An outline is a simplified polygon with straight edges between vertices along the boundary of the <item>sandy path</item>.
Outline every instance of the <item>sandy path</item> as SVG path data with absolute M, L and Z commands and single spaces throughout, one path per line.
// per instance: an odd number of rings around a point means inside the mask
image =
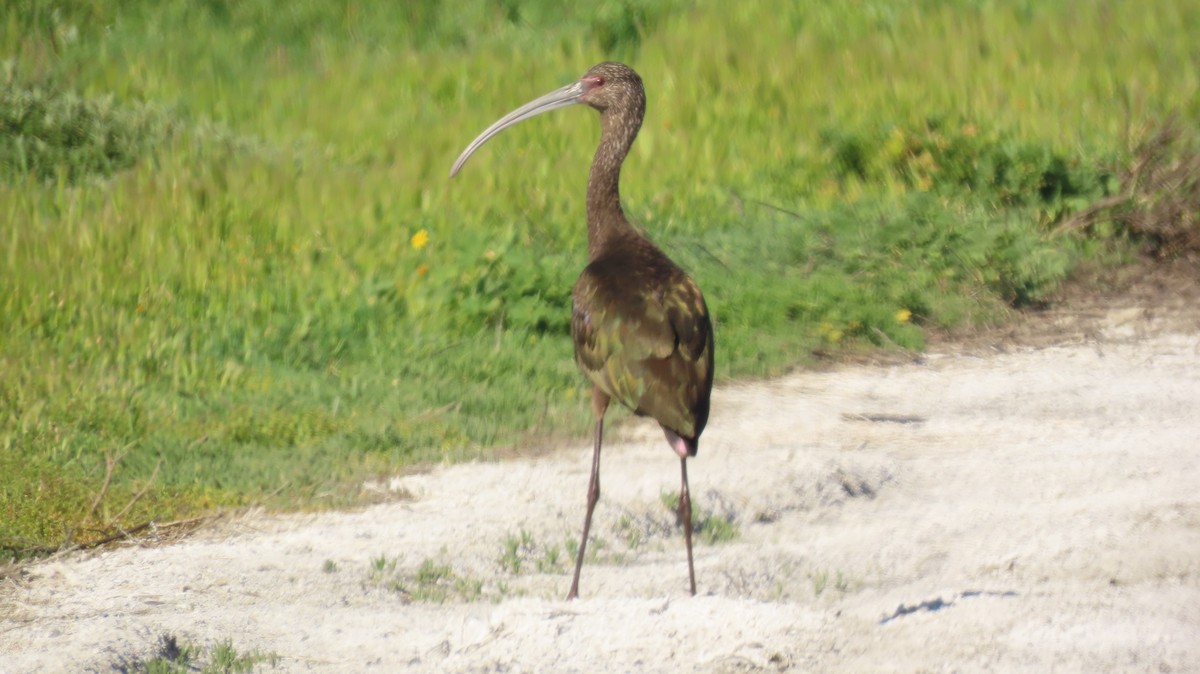
M 274 651 L 283 671 L 618 672 L 896 671 L 1200 671 L 1200 331 L 1136 337 L 1115 330 L 1099 341 L 994 354 L 929 355 L 919 363 L 886 367 L 856 366 L 719 390 L 699 457 L 689 465 L 696 507 L 736 523 L 735 539 L 696 547 L 699 597 L 687 597 L 683 546 L 660 495 L 678 489 L 678 463 L 650 422 L 629 422 L 605 452 L 596 526 L 597 557 L 584 566 L 581 602 L 564 603 L 570 566 L 564 542 L 577 536 L 591 451 L 585 439 L 551 456 L 502 463 L 451 466 L 397 481 L 414 498 L 355 512 L 286 517 L 248 516 L 170 546 L 118 549 L 39 564 L 0 585 L 0 672 L 107 671 L 118 658 L 149 653 L 165 631 L 198 644 L 230 639 L 238 649 Z M 426 560 L 451 569 L 453 578 L 417 577 Z M 863 420 L 862 414 L 919 417 L 914 423 Z M 445 604 L 422 597 L 437 590 L 450 594 Z M 525 535 L 503 564 L 507 537 L 516 540 Z

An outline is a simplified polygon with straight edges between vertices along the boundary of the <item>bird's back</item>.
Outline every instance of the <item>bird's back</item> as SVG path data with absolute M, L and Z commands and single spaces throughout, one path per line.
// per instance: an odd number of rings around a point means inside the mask
M 707 422 L 713 373 L 713 336 L 710 318 L 702 293 L 690 277 L 648 241 L 640 237 L 617 242 L 594 259 L 580 275 L 573 292 L 572 330 L 577 364 L 598 388 L 638 414 L 653 417 L 663 426 L 689 441 L 692 448 Z

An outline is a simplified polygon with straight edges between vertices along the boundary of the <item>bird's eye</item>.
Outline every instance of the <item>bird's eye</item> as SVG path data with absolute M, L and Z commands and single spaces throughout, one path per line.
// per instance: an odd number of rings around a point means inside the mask
M 604 86 L 606 82 L 603 76 L 596 75 L 585 78 L 585 80 L 588 84 L 590 89 L 595 89 L 600 88 Z

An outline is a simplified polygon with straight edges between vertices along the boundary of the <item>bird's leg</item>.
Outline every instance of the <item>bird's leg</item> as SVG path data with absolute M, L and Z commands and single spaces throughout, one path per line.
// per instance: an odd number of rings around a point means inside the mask
M 585 553 L 593 512 L 600 495 L 599 470 L 604 418 L 610 397 L 598 388 L 593 387 L 593 408 L 596 419 L 594 435 L 594 447 L 592 467 L 588 490 L 586 511 L 581 540 L 577 553 L 573 581 L 566 600 L 570 600 L 578 598 L 578 588 L 580 575 Z
M 696 585 L 693 560 L 692 539 L 693 528 L 692 517 L 692 510 L 689 491 L 686 464 L 686 457 L 681 457 L 681 465 L 682 483 L 679 502 L 679 517 L 683 521 L 688 562 L 688 566 L 691 596 L 696 594 Z

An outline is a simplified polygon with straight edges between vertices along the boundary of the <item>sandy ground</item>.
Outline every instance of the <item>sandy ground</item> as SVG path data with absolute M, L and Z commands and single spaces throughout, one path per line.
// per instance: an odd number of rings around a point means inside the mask
M 585 438 L 548 455 L 499 463 L 450 466 L 396 480 L 391 486 L 410 496 L 355 512 L 278 516 L 253 513 L 226 520 L 175 544 L 124 547 L 37 563 L 0 582 L 0 672 L 97 672 L 151 653 L 164 632 L 199 645 L 230 639 L 238 650 L 274 652 L 281 671 L 346 672 L 869 672 L 1200 672 L 1200 325 L 1193 317 L 1164 323 L 1160 313 L 1125 307 L 1103 312 L 1090 331 L 1053 346 L 953 349 L 893 365 L 854 365 L 717 390 L 709 429 L 688 469 L 699 516 L 736 525 L 736 537 L 696 545 L 698 597 L 687 596 L 683 540 L 662 498 L 678 489 L 678 462 L 650 421 L 622 423 L 604 452 L 593 558 L 584 566 L 581 601 L 564 602 L 571 567 L 566 548 L 581 523 L 591 447 Z

